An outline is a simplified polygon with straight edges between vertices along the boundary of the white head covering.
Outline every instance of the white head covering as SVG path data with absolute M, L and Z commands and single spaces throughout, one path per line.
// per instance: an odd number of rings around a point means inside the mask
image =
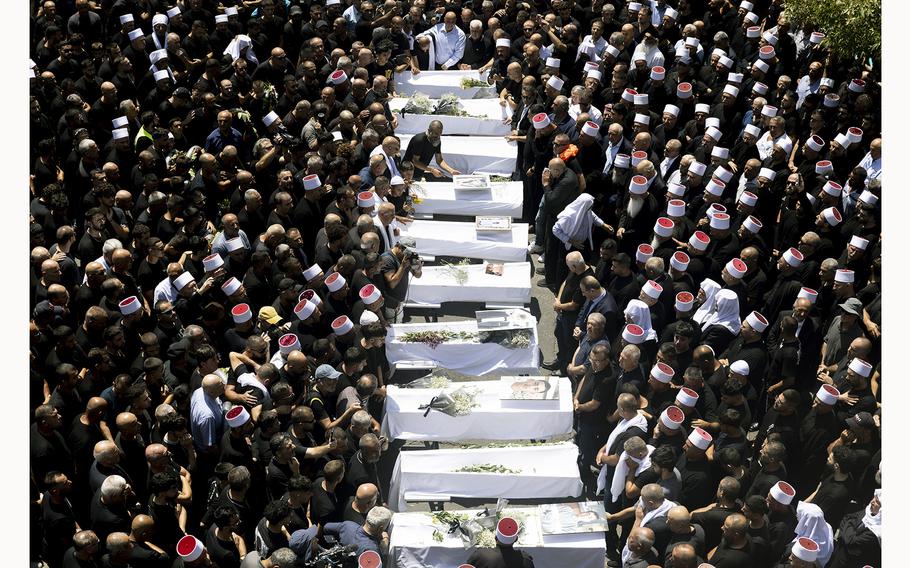
M 871 510 L 871 502 L 865 509 L 865 514 L 862 520 L 862 524 L 868 529 L 875 534 L 880 543 L 881 541 L 881 533 L 882 511 L 880 509 L 877 515 L 872 515 Z M 881 496 L 882 490 L 877 488 L 873 494 L 881 500 Z
M 711 314 L 702 324 L 702 330 L 706 330 L 709 326 L 716 325 L 722 326 L 735 335 L 738 334 L 741 324 L 741 320 L 739 314 L 739 300 L 737 294 L 732 290 L 726 289 L 722 289 L 715 294 L 714 301 L 714 308 Z
M 823 512 L 817 505 L 800 501 L 797 506 L 796 514 L 798 521 L 795 531 L 794 543 L 799 537 L 806 537 L 812 539 L 819 547 L 817 559 L 819 565 L 824 566 L 828 563 L 833 552 L 834 544 L 834 535 L 831 527 L 825 520 Z
M 704 322 L 713 309 L 714 303 L 714 297 L 721 288 L 720 284 L 709 278 L 705 278 L 700 285 L 701 290 L 704 290 L 706 298 L 704 303 L 700 306 L 692 318 L 696 323 L 700 323 Z
M 634 324 L 642 328 L 645 333 L 645 340 L 654 340 L 658 337 L 656 333 L 652 328 L 651 315 L 648 307 L 643 301 L 636 299 L 632 299 L 628 304 L 623 314 Z
M 588 240 L 592 248 L 594 247 L 592 232 L 595 216 L 591 209 L 595 198 L 590 194 L 584 193 L 579 196 L 560 212 L 554 225 L 554 230 L 558 227 L 573 240 Z M 565 246 L 566 250 L 571 249 L 571 243 L 566 242 Z
M 241 34 L 237 34 L 230 42 L 223 52 L 223 54 L 231 55 L 232 61 L 236 61 L 241 56 L 241 52 L 246 46 L 246 59 L 257 66 L 259 62 L 253 50 L 251 38 L 247 35 Z

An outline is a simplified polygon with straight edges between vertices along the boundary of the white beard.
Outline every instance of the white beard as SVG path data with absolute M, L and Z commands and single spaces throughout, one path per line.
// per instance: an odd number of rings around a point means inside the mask
M 661 242 L 659 241 L 659 237 L 655 236 L 650 243 L 653 249 L 655 250 L 660 246 Z
M 644 200 L 638 199 L 630 198 L 627 204 L 626 212 L 631 218 L 635 218 L 641 211 L 644 204 Z

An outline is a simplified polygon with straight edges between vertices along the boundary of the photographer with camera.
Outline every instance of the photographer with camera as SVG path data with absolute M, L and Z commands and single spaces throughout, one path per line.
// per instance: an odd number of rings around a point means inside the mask
M 402 236 L 390 251 L 385 252 L 381 257 L 380 271 L 383 276 L 379 283 L 385 299 L 386 319 L 390 321 L 394 320 L 399 311 L 399 305 L 406 299 L 408 291 L 408 273 L 413 274 L 415 278 L 420 278 L 422 274 L 422 263 L 416 251 L 416 242 L 412 236 Z

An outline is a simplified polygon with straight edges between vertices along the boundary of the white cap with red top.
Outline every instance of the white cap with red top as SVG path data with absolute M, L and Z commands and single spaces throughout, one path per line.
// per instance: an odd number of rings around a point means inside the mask
M 249 305 L 245 303 L 235 305 L 231 310 L 231 314 L 233 321 L 237 324 L 245 323 L 251 320 L 253 316 L 252 310 Z
M 683 411 L 677 407 L 672 405 L 668 407 L 661 413 L 660 418 L 661 423 L 667 428 L 671 430 L 678 430 L 681 426 L 685 418 Z
M 829 406 L 833 406 L 837 404 L 840 392 L 836 387 L 827 384 L 823 384 L 816 393 L 816 398 L 821 402 Z
M 226 296 L 230 296 L 236 293 L 241 287 L 241 283 L 236 277 L 231 277 L 223 283 L 221 287 L 223 292 Z
M 706 451 L 713 441 L 713 438 L 710 433 L 699 427 L 695 427 L 688 437 L 688 442 L 697 448 Z
M 279 339 L 279 350 L 282 355 L 287 355 L 296 350 L 300 350 L 301 346 L 297 335 L 292 333 L 282 335 Z
M 666 384 L 670 383 L 675 373 L 672 367 L 662 362 L 657 362 L 652 368 L 649 375 L 659 382 Z
M 346 281 L 342 275 L 338 272 L 334 272 L 326 278 L 325 283 L 327 287 L 330 292 L 336 292 L 342 289 L 346 283 Z
M 676 294 L 675 307 L 676 310 L 682 312 L 687 312 L 691 310 L 694 304 L 695 297 L 691 292 L 683 291 Z
M 796 268 L 800 266 L 804 259 L 803 255 L 798 249 L 791 247 L 783 253 L 782 257 L 789 266 Z
M 382 297 L 380 291 L 375 285 L 371 284 L 367 284 L 361 288 L 359 295 L 360 299 L 366 304 L 371 304 L 378 301 Z
M 498 521 L 495 534 L 496 540 L 503 544 L 508 545 L 515 543 L 518 539 L 520 527 L 517 521 L 510 517 L 503 517 Z
M 763 226 L 762 222 L 756 217 L 751 215 L 743 221 L 742 226 L 752 233 L 757 234 L 762 230 Z
M 653 256 L 654 249 L 651 245 L 647 244 L 642 244 L 637 247 L 636 254 L 636 262 L 644 263 Z
M 659 298 L 663 290 L 662 286 L 652 280 L 648 280 L 642 287 L 642 292 L 649 297 L 655 300 Z
M 630 193 L 634 194 L 639 195 L 643 194 L 647 192 L 647 185 L 648 179 L 640 175 L 636 175 L 632 177 L 630 182 L 629 189 Z
M 701 231 L 695 231 L 688 241 L 688 244 L 698 251 L 705 251 L 710 243 L 710 237 L 705 233 Z
M 316 308 L 316 304 L 313 302 L 304 299 L 298 303 L 294 309 L 295 315 L 302 321 L 307 319 L 315 312 Z
M 250 413 L 242 406 L 238 405 L 231 408 L 225 415 L 225 419 L 231 428 L 236 428 L 242 426 L 250 420 Z
M 741 279 L 746 275 L 748 268 L 744 261 L 738 258 L 733 258 L 726 264 L 725 268 L 729 275 L 737 279 Z
M 630 344 L 637 345 L 643 343 L 646 338 L 644 331 L 640 326 L 633 324 L 627 324 L 623 330 L 622 335 L 623 340 Z
M 353 330 L 354 324 L 345 314 L 336 318 L 331 324 L 334 333 L 338 336 L 342 336 Z
M 678 404 L 688 407 L 695 407 L 699 399 L 698 393 L 687 387 L 682 387 L 677 394 L 675 401 Z
M 208 256 L 203 259 L 203 267 L 205 272 L 212 272 L 223 266 L 224 262 L 222 258 L 219 254 L 215 253 Z
M 675 225 L 674 221 L 666 217 L 660 217 L 656 222 L 653 230 L 655 234 L 661 237 L 668 237 L 672 236 Z
M 779 481 L 770 488 L 769 495 L 774 500 L 783 505 L 789 505 L 795 497 L 795 489 L 788 483 L 784 481 Z
M 185 562 L 193 562 L 199 559 L 202 555 L 204 551 L 203 543 L 198 539 L 191 535 L 186 535 L 179 540 L 176 546 L 176 550 L 181 559 Z
M 673 199 L 668 202 L 667 209 L 667 215 L 671 217 L 681 217 L 685 216 L 686 208 L 686 204 L 684 200 L 678 199 Z
M 118 304 L 119 310 L 123 316 L 127 316 L 137 312 L 143 307 L 141 303 L 136 296 L 130 296 L 122 301 Z
M 751 326 L 754 331 L 761 333 L 765 331 L 769 325 L 768 321 L 763 315 L 756 311 L 752 311 L 746 318 L 747 323 Z
M 849 366 L 849 370 L 850 370 L 864 377 L 868 378 L 871 374 L 873 368 L 871 364 L 859 358 L 854 357 Z
M 802 287 L 797 297 L 799 299 L 807 299 L 812 304 L 814 304 L 818 296 L 818 292 L 812 288 Z
M 806 562 L 814 563 L 818 557 L 819 553 L 819 546 L 813 539 L 806 537 L 798 537 L 791 548 L 792 555 L 797 558 Z

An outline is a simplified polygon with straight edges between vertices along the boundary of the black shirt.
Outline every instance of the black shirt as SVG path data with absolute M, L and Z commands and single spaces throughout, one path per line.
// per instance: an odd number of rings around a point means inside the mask
M 426 167 L 430 162 L 436 155 L 441 153 L 441 140 L 434 145 L 428 139 L 425 132 L 422 132 L 413 136 L 410 140 L 404 156 L 403 161 L 412 161 L 416 158 Z
M 311 519 L 315 523 L 324 525 L 329 522 L 338 522 L 342 520 L 343 511 L 339 503 L 338 497 L 334 493 L 330 493 L 325 490 L 322 485 L 324 478 L 319 477 L 313 482 L 313 495 L 311 499 L 310 508 Z
M 747 536 L 747 542 L 742 548 L 736 549 L 729 547 L 724 540 L 721 542 L 714 554 L 708 561 L 716 568 L 752 568 L 757 566 L 753 552 L 754 547 L 751 538 Z

